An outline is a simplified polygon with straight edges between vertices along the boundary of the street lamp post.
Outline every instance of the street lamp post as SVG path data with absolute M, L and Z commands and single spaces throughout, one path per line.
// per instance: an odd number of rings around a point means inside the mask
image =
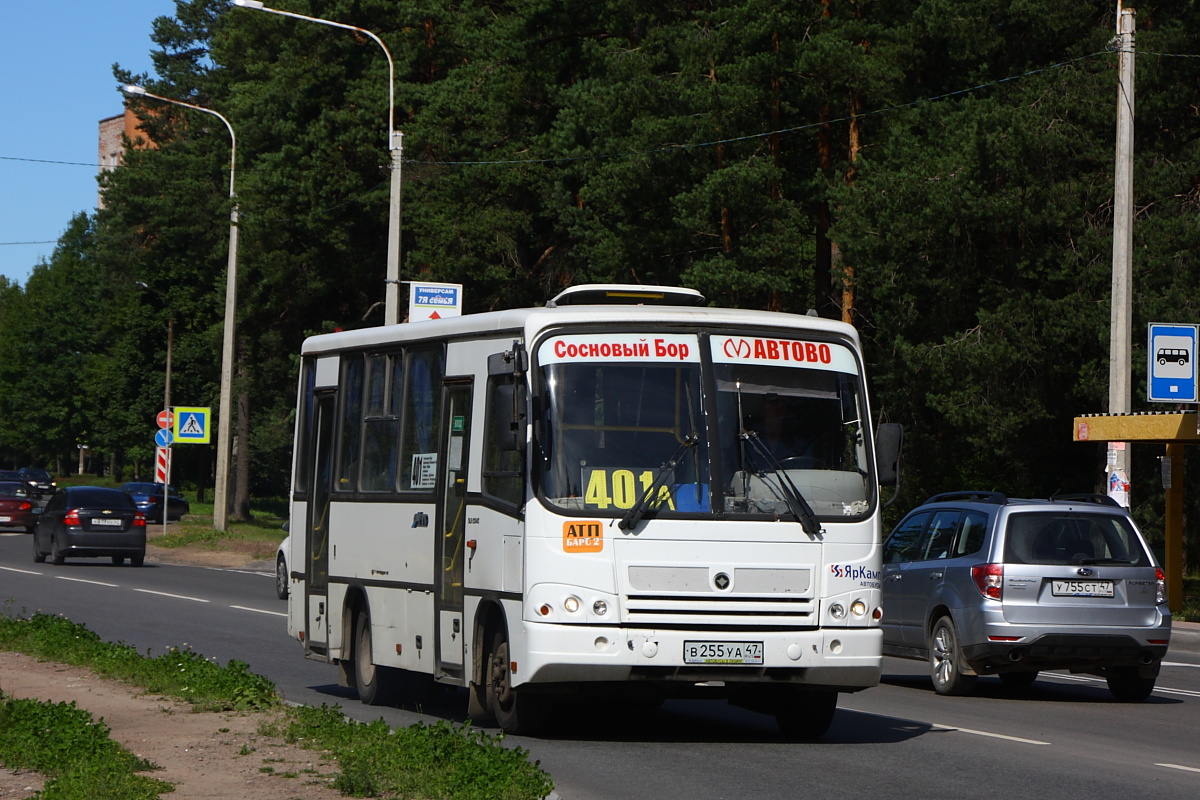
M 134 283 L 141 288 L 157 295 L 163 300 L 168 316 L 168 330 L 165 365 L 165 381 L 163 410 L 167 415 L 171 414 L 171 377 L 173 338 L 174 314 L 165 295 L 141 280 Z M 169 504 L 170 466 L 172 462 L 169 448 L 163 448 L 169 450 L 166 459 L 167 468 L 164 472 L 163 507 L 164 511 L 162 520 L 164 537 L 167 531 L 167 511 Z
M 379 36 L 363 28 L 347 24 L 266 7 L 260 0 L 233 0 L 233 5 L 357 32 L 369 37 L 381 47 L 388 62 L 389 78 L 389 93 L 388 144 L 391 156 L 390 196 L 385 291 L 385 326 L 399 323 L 399 271 L 400 253 L 402 142 L 403 134 L 395 129 L 394 74 L 394 62 L 389 50 Z
M 214 506 L 213 525 L 215 530 L 226 531 L 228 522 L 228 505 L 232 426 L 231 415 L 232 372 L 233 368 L 237 282 L 238 226 L 238 209 L 235 192 L 236 138 L 233 127 L 225 117 L 211 109 L 156 95 L 137 85 L 125 85 L 120 90 L 129 97 L 145 97 L 207 113 L 218 118 L 225 124 L 231 138 L 230 180 L 229 197 L 232 202 L 231 206 L 221 371 L 218 422 L 217 460 L 214 493 Z

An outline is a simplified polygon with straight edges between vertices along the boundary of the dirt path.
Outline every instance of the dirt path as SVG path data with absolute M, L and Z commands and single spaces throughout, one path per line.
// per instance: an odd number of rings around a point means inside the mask
M 269 718 L 269 714 L 193 713 L 189 704 L 143 693 L 140 688 L 99 678 L 87 670 L 39 660 L 20 654 L 0 651 L 0 692 L 12 697 L 75 703 L 109 726 L 112 736 L 133 753 L 163 767 L 147 775 L 175 784 L 175 792 L 163 796 L 174 800 L 329 800 L 342 796 L 330 786 L 330 776 L 336 774 L 336 764 L 323 759 L 318 752 L 284 744 L 282 740 L 261 735 L 258 727 Z M 149 545 L 146 561 L 228 567 L 245 566 L 249 560 L 264 557 L 259 553 L 242 553 L 191 548 L 167 550 Z M 44 787 L 40 774 L 0 768 L 0 800 L 26 799 Z

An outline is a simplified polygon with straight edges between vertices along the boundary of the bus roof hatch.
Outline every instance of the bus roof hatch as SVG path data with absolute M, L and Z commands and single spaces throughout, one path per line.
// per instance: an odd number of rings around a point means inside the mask
M 571 305 L 649 305 L 698 306 L 703 304 L 706 298 L 697 291 L 689 288 L 646 285 L 612 284 L 585 284 L 567 288 L 547 303 L 547 307 L 557 307 Z

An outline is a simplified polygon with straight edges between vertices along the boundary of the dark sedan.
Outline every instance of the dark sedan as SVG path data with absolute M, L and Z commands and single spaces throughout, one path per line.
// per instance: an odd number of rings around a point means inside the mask
M 24 484 L 18 481 L 10 481 L 0 480 L 0 528 L 18 527 L 23 528 L 28 532 L 32 532 L 36 521 L 33 512 L 34 505 L 29 497 Z
M 162 509 L 164 497 L 164 485 L 159 483 L 133 482 L 123 484 L 119 489 L 134 499 L 135 503 L 148 522 L 163 522 Z M 190 513 L 190 504 L 174 487 L 167 488 L 168 507 L 167 519 L 171 521 L 179 520 L 183 515 Z
M 19 479 L 24 482 L 31 497 L 39 498 L 53 494 L 56 490 L 56 482 L 46 470 L 38 467 L 28 467 L 18 470 Z
M 33 560 L 43 563 L 48 555 L 54 564 L 62 564 L 66 557 L 110 557 L 114 564 L 122 564 L 127 557 L 133 566 L 143 565 L 146 548 L 146 520 L 129 495 L 117 489 L 86 486 L 70 486 L 59 490 L 39 513 L 33 539 Z

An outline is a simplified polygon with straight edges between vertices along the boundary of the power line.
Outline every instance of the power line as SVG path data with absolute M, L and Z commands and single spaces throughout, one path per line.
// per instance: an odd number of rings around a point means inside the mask
M 670 145 L 645 150 L 583 156 L 484 160 L 444 160 L 404 159 L 405 163 L 414 166 L 472 166 L 567 163 L 579 161 L 636 157 L 683 150 L 705 148 L 801 132 L 828 125 L 847 122 L 851 120 L 877 116 L 969 94 L 1065 67 L 1078 62 L 1110 54 L 1114 50 L 1102 50 L 1010 76 L 933 96 L 840 118 L 740 136 L 694 143 Z M 0 156 L 0 160 L 19 161 L 60 165 L 87 166 L 100 170 L 100 164 Z M 1144 52 L 1140 55 L 1182 58 L 1200 58 L 1200 55 Z M 269 168 L 249 168 L 250 172 Z

